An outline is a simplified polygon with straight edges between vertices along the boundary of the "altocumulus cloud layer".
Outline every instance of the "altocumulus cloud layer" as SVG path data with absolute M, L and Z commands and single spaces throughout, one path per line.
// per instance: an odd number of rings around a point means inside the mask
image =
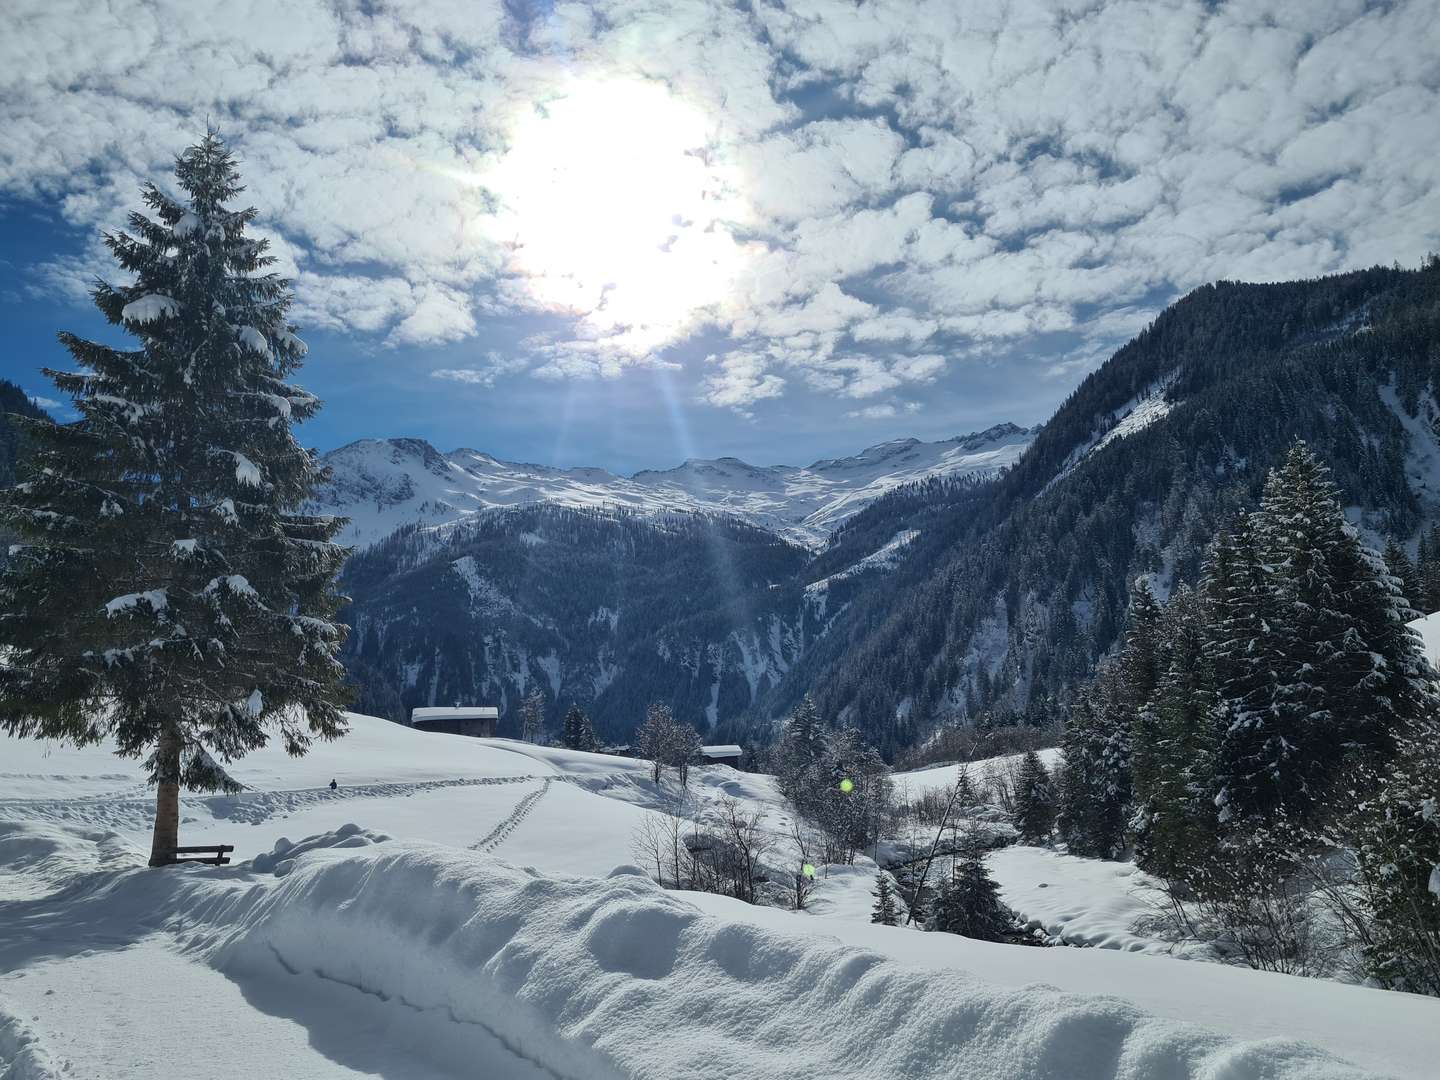
M 118 226 L 142 178 L 158 175 L 210 117 L 242 152 L 250 194 L 300 298 L 299 320 L 404 347 L 482 338 L 487 315 L 550 312 L 518 349 L 433 374 L 482 386 L 502 377 L 586 378 L 693 357 L 706 401 L 740 411 L 799 386 L 853 400 L 851 416 L 893 416 L 915 407 L 914 394 L 958 365 L 1061 331 L 1075 343 L 1051 370 L 1082 368 L 1146 323 L 1162 300 L 1213 278 L 1280 279 L 1396 260 L 1412 264 L 1440 242 L 1440 32 L 1433 2 L 948 0 L 540 3 L 443 0 L 398 3 L 111 3 L 8 0 L 0 54 L 0 194 L 50 200 L 77 226 Z M 35 287 L 77 293 L 100 263 L 95 249 L 66 253 L 36 270 Z

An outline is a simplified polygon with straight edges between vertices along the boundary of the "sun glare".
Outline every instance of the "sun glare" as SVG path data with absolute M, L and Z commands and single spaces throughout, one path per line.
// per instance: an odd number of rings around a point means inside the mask
M 705 115 L 658 84 L 640 81 L 578 81 L 519 120 L 510 134 L 508 151 L 480 181 L 497 197 L 501 208 L 486 228 L 511 251 L 512 266 L 539 305 L 580 315 L 591 332 L 631 352 L 657 348 L 691 328 L 702 311 L 725 300 L 743 263 L 745 247 L 734 239 L 730 227 L 747 216 L 732 171 L 716 163 L 707 152 L 711 132 Z

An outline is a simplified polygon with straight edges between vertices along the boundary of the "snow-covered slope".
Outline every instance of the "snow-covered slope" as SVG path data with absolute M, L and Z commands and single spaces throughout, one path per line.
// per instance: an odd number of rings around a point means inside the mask
M 142 865 L 154 794 L 141 792 L 135 763 L 29 740 L 0 740 L 0 1077 L 160 1076 L 154 1066 L 205 1046 L 207 1076 L 565 1078 L 766 1078 L 986 1076 L 998 1080 L 1332 1080 L 1387 1075 L 1417 1079 L 1433 1075 L 1440 1001 L 1346 985 L 1133 953 L 1131 941 L 1094 941 L 1098 948 L 1027 948 L 869 924 L 865 905 L 874 865 L 827 868 L 807 913 L 746 905 L 725 897 L 661 890 L 630 864 L 635 827 L 680 792 L 650 784 L 645 761 L 425 733 L 354 715 L 351 735 L 296 761 L 269 747 L 231 770 L 253 789 L 237 797 L 184 798 L 184 840 L 235 843 L 237 866 L 149 872 Z M 992 868 L 1055 904 L 1045 921 L 1110 895 L 1108 917 L 1119 926 L 1128 897 L 1122 885 L 1073 878 L 1075 859 L 1017 848 Z M 709 766 L 692 772 L 690 802 L 697 812 L 732 797 L 780 836 L 789 824 L 772 779 Z M 947 769 L 910 775 L 918 789 L 945 782 Z M 1086 871 L 1116 875 L 1122 864 L 1086 864 Z
M 318 496 L 317 507 L 352 519 L 341 539 L 349 544 L 370 545 L 407 522 L 446 523 L 483 509 L 548 502 L 575 507 L 620 507 L 650 514 L 676 510 L 726 512 L 811 547 L 820 545 L 835 526 L 896 486 L 932 477 L 990 475 L 1015 462 L 1031 441 L 1033 432 L 1003 423 L 982 432 L 936 442 L 903 439 L 877 445 L 851 457 L 818 461 L 809 466 L 753 466 L 734 458 L 689 461 L 669 471 L 642 471 L 628 478 L 593 468 L 562 469 L 503 461 L 472 449 L 460 449 L 446 455 L 419 439 L 365 440 L 348 445 L 323 456 L 334 477 Z

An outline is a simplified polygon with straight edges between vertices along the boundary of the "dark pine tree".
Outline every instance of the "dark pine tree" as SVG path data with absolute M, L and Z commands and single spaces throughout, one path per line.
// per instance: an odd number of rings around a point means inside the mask
M 935 901 L 930 924 L 931 929 L 985 941 L 1005 941 L 1015 935 L 1015 916 L 1000 899 L 998 887 L 989 874 L 979 853 L 972 853 L 957 860 L 950 882 L 943 884 Z
M 1201 595 L 1182 585 L 1171 598 L 1162 620 L 1166 662 L 1148 709 L 1147 726 L 1154 740 L 1146 755 L 1149 768 L 1136 774 L 1136 809 L 1131 828 L 1136 838 L 1136 861 L 1143 869 L 1172 881 L 1187 881 L 1193 868 L 1215 847 L 1214 762 L 1219 733 L 1215 727 L 1213 677 L 1205 655 L 1207 607 Z
M 591 721 L 587 713 L 576 704 L 572 704 L 563 719 L 561 737 L 562 744 L 569 749 L 584 751 L 595 751 L 597 744 Z
M 877 874 L 875 888 L 872 892 L 875 902 L 872 912 L 871 923 L 895 927 L 898 923 L 898 915 L 894 892 L 890 884 L 889 875 L 882 871 Z
M 1027 751 L 1023 757 L 1016 776 L 1014 823 L 1019 831 L 1021 842 L 1029 844 L 1045 844 L 1053 831 L 1056 813 L 1050 774 L 1035 751 Z
M 82 415 L 75 425 L 31 425 L 36 450 L 26 480 L 3 498 L 3 521 L 25 541 L 0 581 L 0 725 L 11 734 L 93 743 L 111 735 L 121 756 L 142 757 L 158 798 L 150 864 L 172 862 L 178 838 L 179 790 L 237 790 L 222 765 L 276 737 L 291 755 L 344 732 L 341 648 L 346 628 L 331 622 L 338 600 L 333 581 L 345 552 L 331 542 L 342 521 L 297 513 L 321 475 L 311 455 L 294 441 L 291 425 L 316 413 L 320 401 L 286 382 L 306 352 L 285 315 L 292 299 L 286 282 L 270 272 L 265 242 L 245 236 L 257 211 L 226 206 L 242 191 L 232 154 L 213 131 L 177 159 L 178 200 L 147 183 L 142 196 L 150 214 L 132 213 L 128 231 L 105 236 L 107 246 L 134 285 L 96 284 L 93 301 L 109 322 L 139 340 L 137 348 L 123 349 L 59 335 L 82 371 L 47 373 Z
M 1416 565 L 1408 556 L 1404 549 L 1394 538 L 1387 540 L 1383 555 L 1388 572 L 1398 580 L 1400 591 L 1412 608 L 1423 604 L 1424 596 L 1420 575 Z
M 1060 795 L 1060 831 L 1071 853 L 1087 857 L 1118 858 L 1123 845 L 1128 783 L 1123 775 L 1111 772 L 1107 755 L 1110 739 L 1105 726 L 1103 703 L 1105 696 L 1104 683 L 1113 682 L 1113 671 L 1107 667 L 1097 675 L 1095 683 L 1082 690 L 1068 712 L 1062 734 L 1062 748 L 1066 766 L 1063 772 Z

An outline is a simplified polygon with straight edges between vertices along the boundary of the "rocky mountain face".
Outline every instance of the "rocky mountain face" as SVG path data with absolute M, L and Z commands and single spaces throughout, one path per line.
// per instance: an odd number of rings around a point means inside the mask
M 1196 576 L 1205 546 L 1229 512 L 1256 502 L 1264 473 L 1298 437 L 1325 457 L 1350 502 L 1352 519 L 1376 543 L 1391 535 L 1412 544 L 1423 526 L 1440 519 L 1440 263 L 1415 271 L 1380 269 L 1282 285 L 1207 285 L 1178 302 L 1087 379 L 1038 432 L 1004 426 L 946 443 L 897 442 L 803 468 L 755 467 L 727 458 L 622 479 L 600 471 L 511 465 L 467 450 L 444 455 L 414 440 L 354 444 L 330 456 L 336 474 L 325 503 L 357 518 L 350 539 L 368 543 L 346 570 L 354 605 L 350 660 L 370 710 L 400 718 L 414 705 L 493 700 L 509 709 L 530 685 L 543 685 L 555 714 L 577 700 L 611 738 L 626 738 L 651 700 L 665 700 L 713 737 L 763 739 L 804 692 L 814 693 L 826 715 L 860 726 L 889 754 L 923 740 L 941 726 L 1029 709 L 1065 695 L 1118 640 L 1134 580 L 1145 575 L 1159 595 Z

